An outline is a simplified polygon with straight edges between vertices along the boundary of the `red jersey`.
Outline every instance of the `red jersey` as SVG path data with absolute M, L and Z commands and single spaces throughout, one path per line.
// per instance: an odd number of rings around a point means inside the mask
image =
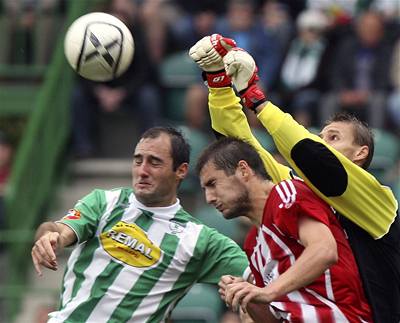
M 305 287 L 281 297 L 270 304 L 271 311 L 279 318 L 289 322 L 321 322 L 325 323 L 336 322 L 372 322 L 372 315 L 364 293 L 355 260 L 345 234 L 331 208 L 311 191 L 301 180 L 286 180 L 275 186 L 267 199 L 260 229 L 253 228 L 248 235 L 244 246 L 258 287 L 264 287 L 292 266 L 302 253 L 305 248 L 299 243 L 298 220 L 303 216 L 307 216 L 323 223 L 330 229 L 337 243 L 338 262 L 330 267 L 318 278 L 312 283 Z

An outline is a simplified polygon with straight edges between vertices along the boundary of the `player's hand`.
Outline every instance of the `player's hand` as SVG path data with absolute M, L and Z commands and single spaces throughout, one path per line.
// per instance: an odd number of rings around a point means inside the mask
M 199 40 L 195 45 L 191 47 L 189 51 L 189 55 L 200 67 L 200 68 L 206 72 L 216 72 L 224 70 L 224 64 L 222 58 L 227 54 L 229 50 L 236 46 L 234 39 L 226 38 L 218 34 L 213 34 L 210 36 L 206 36 Z
M 222 59 L 236 44 L 234 40 L 222 36 L 218 34 L 213 34 L 213 35 L 204 37 L 195 44 L 189 51 L 189 55 L 199 66 L 204 71 L 203 76 L 209 87 L 227 87 L 231 85 L 231 79 L 225 74 L 224 65 Z
M 219 288 L 219 293 L 222 300 L 225 301 L 226 293 L 226 289 L 228 285 L 237 282 L 242 282 L 245 280 L 241 277 L 237 277 L 230 275 L 226 275 L 222 276 L 218 284 Z
M 223 57 L 224 67 L 227 74 L 231 79 L 236 89 L 239 93 L 242 99 L 244 106 L 255 111 L 255 108 L 267 100 L 261 88 L 257 84 L 259 78 L 257 73 L 258 69 L 252 56 L 244 50 L 239 48 L 234 48 Z
M 267 287 L 261 288 L 247 282 L 239 282 L 233 283 L 227 285 L 226 289 L 226 293 L 225 302 L 231 306 L 234 311 L 238 311 L 240 307 L 246 314 L 247 310 L 247 306 L 249 302 L 263 303 L 266 304 L 272 301 L 271 294 L 270 296 L 268 292 Z
M 57 232 L 48 232 L 40 237 L 35 243 L 32 249 L 31 253 L 34 266 L 36 271 L 39 276 L 42 276 L 41 266 L 54 270 L 58 270 L 58 265 L 56 255 L 55 253 L 60 242 L 60 234 Z

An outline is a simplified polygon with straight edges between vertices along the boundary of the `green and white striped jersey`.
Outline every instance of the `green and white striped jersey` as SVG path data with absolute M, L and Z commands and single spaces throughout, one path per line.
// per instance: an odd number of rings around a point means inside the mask
M 222 275 L 229 274 L 239 276 L 245 275 L 248 262 L 245 254 L 235 242 L 204 225 L 182 209 L 179 200 L 173 205 L 166 207 L 146 207 L 135 198 L 132 189 L 124 188 L 105 191 L 96 189 L 77 203 L 75 207 L 60 221 L 74 230 L 78 238 L 78 244 L 70 256 L 64 277 L 59 311 L 50 313 L 50 323 L 61 322 L 90 322 L 94 323 L 109 322 L 163 322 L 181 297 L 197 282 L 216 284 Z

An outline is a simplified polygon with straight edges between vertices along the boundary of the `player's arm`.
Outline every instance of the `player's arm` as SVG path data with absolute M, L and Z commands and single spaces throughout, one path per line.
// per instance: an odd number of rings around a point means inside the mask
M 56 252 L 68 246 L 73 244 L 77 241 L 77 237 L 74 231 L 69 227 L 61 223 L 50 222 L 42 223 L 37 230 L 35 236 L 35 243 L 31 252 L 33 263 L 38 275 L 42 276 L 41 266 L 43 266 L 56 271 L 58 268 Z
M 205 283 L 218 284 L 222 276 L 227 275 L 241 277 L 246 281 L 251 273 L 249 266 L 248 260 L 246 255 L 239 245 L 231 239 L 221 234 L 216 230 L 204 227 L 201 232 L 201 238 L 208 242 L 204 245 L 206 249 L 203 253 L 204 254 L 204 258 L 198 268 L 198 282 Z
M 378 238 L 387 233 L 391 224 L 396 216 L 397 202 L 391 190 L 383 186 L 368 172 L 355 164 L 339 152 L 326 144 L 323 140 L 307 131 L 304 127 L 300 125 L 288 114 L 283 112 L 276 106 L 269 102 L 257 108 L 259 119 L 272 136 L 279 151 L 300 177 L 304 179 L 311 189 L 342 214 L 371 234 L 374 238 Z
M 299 219 L 298 235 L 300 243 L 304 246 L 303 252 L 290 268 L 264 288 L 260 288 L 248 283 L 240 283 L 228 285 L 226 293 L 226 300 L 234 309 L 240 306 L 245 310 L 249 301 L 253 302 L 267 304 L 281 297 L 308 285 L 324 273 L 324 271 L 337 262 L 338 258 L 337 247 L 336 242 L 330 230 L 325 224 L 310 217 L 305 216 Z
M 265 101 L 265 96 L 261 95 L 262 91 L 257 86 L 257 71 L 254 60 L 247 52 L 231 50 L 223 59 L 227 73 L 232 79 L 233 83 L 241 95 L 245 106 L 257 113 L 258 118 L 271 135 L 279 151 L 297 173 L 312 189 L 316 193 L 328 203 L 345 216 L 368 232 L 375 238 L 383 236 L 388 230 L 396 215 L 397 203 L 391 190 L 383 186 L 370 174 L 324 142 L 321 138 L 312 134 L 292 118 L 290 114 L 285 113 L 271 103 Z
M 306 286 L 313 282 L 317 278 L 323 274 L 325 270 L 338 261 L 338 255 L 336 241 L 331 231 L 325 224 L 307 216 L 305 216 L 299 219 L 299 225 L 298 234 L 300 243 L 304 246 L 304 250 L 300 256 L 288 270 L 281 275 L 267 287 L 268 293 L 274 299 Z
M 211 119 L 212 127 L 220 135 L 236 137 L 245 141 L 252 145 L 259 153 L 269 174 L 276 183 L 291 177 L 291 173 L 289 168 L 278 163 L 269 152 L 264 149 L 252 133 L 246 117 L 242 110 L 240 100 L 235 94 L 231 86 L 231 81 L 225 72 L 222 57 L 228 53 L 235 45 L 233 41 L 216 34 L 205 37 L 199 41 L 190 49 L 189 54 L 191 57 L 204 71 L 203 75 L 209 88 L 209 110 Z
M 69 210 L 67 214 L 60 220 L 56 222 L 46 222 L 38 227 L 35 237 L 35 243 L 32 249 L 32 259 L 36 270 L 39 275 L 42 275 L 41 266 L 54 270 L 58 270 L 58 266 L 56 258 L 56 253 L 63 248 L 71 245 L 75 243 L 79 243 L 87 240 L 95 234 L 98 224 L 99 218 L 103 213 L 105 209 L 104 201 L 105 193 L 103 190 L 94 190 L 78 202 L 73 209 Z M 118 194 L 115 194 L 117 199 Z

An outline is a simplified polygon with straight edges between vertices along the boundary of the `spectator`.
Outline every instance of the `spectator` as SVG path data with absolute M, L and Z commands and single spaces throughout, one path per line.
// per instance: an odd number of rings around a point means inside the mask
M 185 98 L 185 112 L 184 110 L 185 118 L 185 125 L 194 130 L 194 131 L 204 132 L 207 121 L 209 121 L 208 106 L 207 102 L 208 92 L 204 88 L 203 84 L 194 84 L 188 87 Z
M 394 88 L 390 95 L 388 99 L 388 109 L 389 119 L 394 126 L 397 134 L 400 134 L 400 37 L 396 44 L 393 54 L 391 67 L 390 72 L 391 70 L 391 77 L 393 88 Z
M 207 4 L 202 6 L 199 5 L 193 13 L 184 15 L 178 21 L 172 25 L 174 36 L 176 39 L 176 41 L 179 45 L 179 50 L 186 50 L 192 43 L 205 36 L 214 33 L 216 26 L 217 16 L 211 5 Z
M 101 83 L 85 80 L 81 80 L 75 89 L 72 97 L 73 123 L 72 139 L 74 156 L 83 157 L 91 157 L 97 149 L 96 144 L 97 118 L 100 113 L 112 113 L 118 110 L 131 115 L 133 125 L 135 125 L 142 131 L 156 124 L 159 119 L 160 111 L 160 105 L 157 85 L 156 72 L 150 62 L 142 28 L 137 18 L 138 8 L 134 1 L 128 0 L 113 0 L 110 5 L 109 12 L 123 21 L 132 32 L 135 43 L 135 55 L 132 63 L 126 72 L 120 77 L 109 82 Z
M 8 181 L 11 169 L 14 149 L 12 144 L 5 134 L 4 133 L 0 133 L 0 195 L 4 194 L 5 187 Z
M 14 149 L 13 145 L 4 133 L 0 133 L 0 230 L 4 229 L 5 227 L 6 216 L 5 211 L 4 200 L 3 198 L 6 186 L 7 185 L 11 169 L 13 159 Z M 1 253 L 2 246 L 0 241 L 0 251 Z
M 176 22 L 179 16 L 179 13 L 172 2 L 160 0 L 145 0 L 141 2 L 140 13 L 140 21 L 143 26 L 143 29 L 145 37 L 145 42 L 147 43 L 149 58 L 152 64 L 158 65 L 162 62 L 163 58 L 169 54 L 178 50 L 179 48 L 173 35 L 173 31 L 171 27 L 171 21 Z
M 217 22 L 217 32 L 231 38 L 236 40 L 238 47 L 241 47 L 251 52 L 253 51 L 254 45 L 257 41 L 255 37 L 258 26 L 257 25 L 257 20 L 255 16 L 255 6 L 254 1 L 236 0 L 228 0 L 227 10 L 225 16 Z
M 381 16 L 377 12 L 368 11 L 359 16 L 355 22 L 355 34 L 350 36 L 338 45 L 338 52 L 332 67 L 332 76 L 331 85 L 334 92 L 327 98 L 321 109 L 321 120 L 326 120 L 338 110 L 346 110 L 353 113 L 363 120 L 368 122 L 371 127 L 384 127 L 386 113 L 385 104 L 385 98 L 390 85 L 389 78 L 389 74 L 391 51 L 391 46 L 386 42 L 384 37 L 385 29 L 384 23 Z
M 292 22 L 288 13 L 287 7 L 276 1 L 266 1 L 262 8 L 260 23 L 260 27 L 255 31 L 257 40 L 250 49 L 258 63 L 260 80 L 265 90 L 269 91 L 275 83 L 278 77 L 280 67 L 291 36 L 292 36 Z
M 292 41 L 283 63 L 277 90 L 277 102 L 286 107 L 294 116 L 297 121 L 305 126 L 309 126 L 317 121 L 313 117 L 316 113 L 321 93 L 325 90 L 326 78 L 323 72 L 326 68 L 327 48 L 327 42 L 324 35 L 329 23 L 327 18 L 322 12 L 314 10 L 307 10 L 299 15 L 297 21 L 298 35 Z
M 207 106 L 207 92 L 204 88 L 204 84 L 192 84 L 186 91 L 184 103 L 184 120 L 180 128 L 191 145 L 191 160 L 196 160 L 203 149 L 207 146 L 211 139 L 205 129 L 206 124 L 209 120 L 209 116 Z M 184 196 L 186 201 L 191 200 L 190 205 L 193 206 L 197 205 L 198 199 L 198 189 L 199 185 L 198 178 L 194 171 L 194 167 L 190 164 L 188 174 L 185 181 L 182 184 L 180 188 L 180 193 Z
M 61 26 L 60 22 L 61 20 L 58 14 L 62 9 L 62 1 L 58 0 L 23 0 L 19 1 L 7 0 L 2 0 L 5 11 L 4 17 L 4 25 L 1 27 L 6 29 L 2 36 L 10 39 L 3 39 L 3 44 L 8 45 L 0 49 L 0 62 L 8 64 L 48 64 L 50 60 L 57 37 L 57 33 Z

